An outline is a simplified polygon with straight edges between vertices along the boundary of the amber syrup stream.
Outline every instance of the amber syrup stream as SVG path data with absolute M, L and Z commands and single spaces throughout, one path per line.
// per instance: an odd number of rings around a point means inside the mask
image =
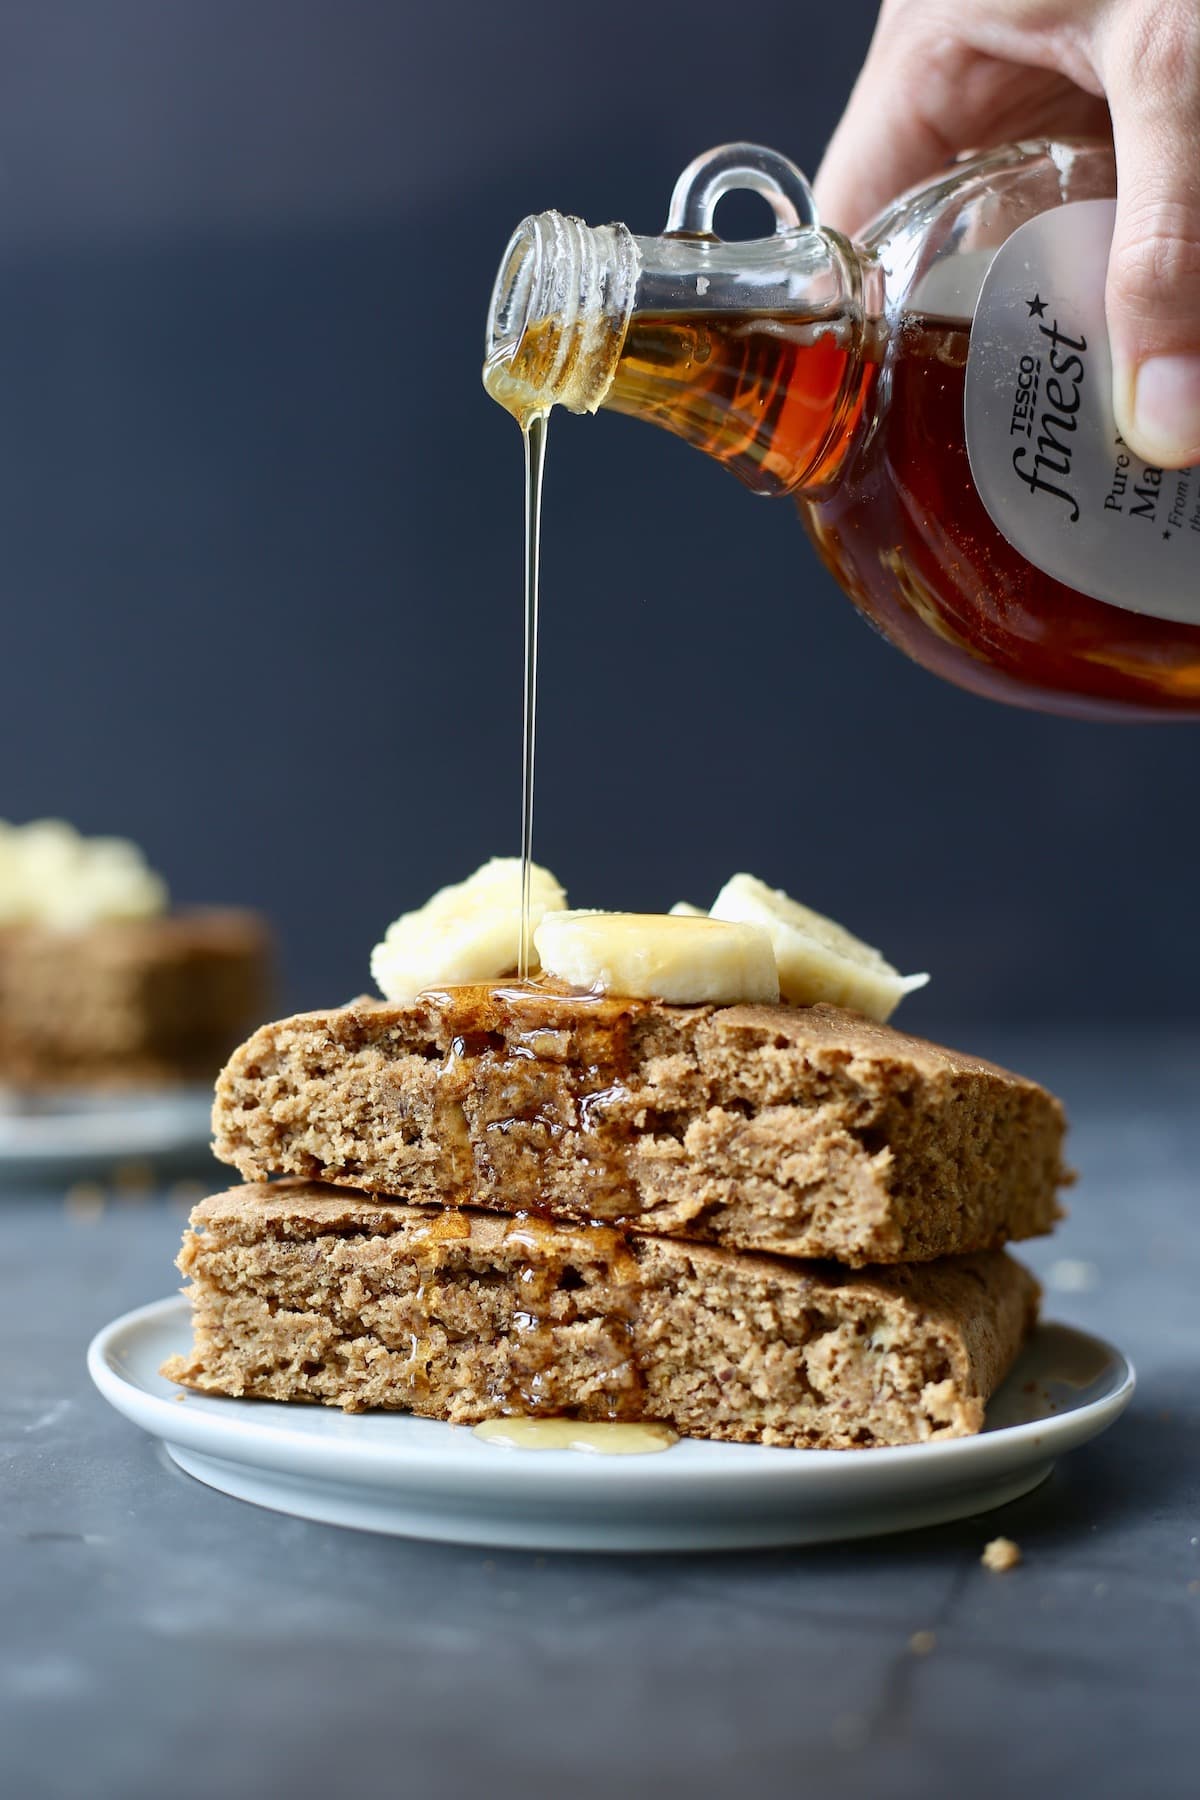
M 521 821 L 521 907 L 518 974 L 522 981 L 529 979 L 531 964 L 531 893 L 535 766 L 540 567 L 541 513 L 548 410 L 532 413 L 521 425 L 524 448 L 525 483 L 524 644 Z

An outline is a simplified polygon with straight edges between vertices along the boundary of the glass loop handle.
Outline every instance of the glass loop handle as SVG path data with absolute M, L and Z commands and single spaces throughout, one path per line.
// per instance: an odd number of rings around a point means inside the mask
M 787 158 L 767 148 L 749 143 L 733 143 L 715 148 L 697 157 L 681 174 L 672 195 L 665 232 L 712 237 L 714 216 L 718 202 L 726 193 L 749 189 L 765 198 L 775 214 L 777 235 L 819 224 L 813 192 L 804 174 Z

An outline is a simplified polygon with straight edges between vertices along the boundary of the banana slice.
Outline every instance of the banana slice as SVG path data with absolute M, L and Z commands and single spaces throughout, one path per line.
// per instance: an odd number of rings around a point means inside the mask
M 756 924 L 727 923 L 704 916 L 547 910 L 534 937 L 543 970 L 572 987 L 678 1004 L 778 1001 L 779 987 L 770 935 Z
M 125 839 L 83 836 L 62 820 L 44 819 L 14 827 L 0 821 L 0 923 L 34 923 L 64 930 L 82 929 L 98 922 L 149 918 L 165 911 L 169 900 L 164 881 L 149 868 L 140 849 Z
M 927 973 L 904 977 L 873 948 L 860 941 L 839 924 L 811 910 L 754 877 L 744 873 L 734 875 L 722 889 L 710 912 L 716 919 L 754 924 L 767 929 L 774 947 L 782 998 L 793 1004 L 802 1005 L 823 1001 L 855 1010 L 879 1022 L 886 1021 L 906 994 L 928 983 Z
M 386 998 L 396 1004 L 410 1004 L 419 992 L 432 986 L 486 981 L 516 972 L 518 966 L 521 922 L 521 864 L 519 858 L 493 858 L 463 882 L 440 889 L 424 906 L 395 920 L 371 954 L 371 975 Z M 535 929 L 546 911 L 564 908 L 567 896 L 555 877 L 546 869 L 532 864 L 530 922 Z

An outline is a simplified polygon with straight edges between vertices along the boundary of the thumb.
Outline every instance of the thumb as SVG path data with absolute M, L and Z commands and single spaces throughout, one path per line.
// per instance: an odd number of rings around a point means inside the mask
M 1122 9 L 1105 52 L 1104 82 L 1112 115 L 1118 167 L 1118 207 L 1105 301 L 1114 363 L 1114 409 L 1119 430 L 1136 453 L 1157 467 L 1182 467 L 1200 463 L 1200 189 L 1195 172 L 1200 161 L 1200 35 L 1190 0 L 1161 0 L 1157 6 Z

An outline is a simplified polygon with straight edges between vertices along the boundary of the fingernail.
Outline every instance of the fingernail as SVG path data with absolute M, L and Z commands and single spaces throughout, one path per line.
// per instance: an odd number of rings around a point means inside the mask
M 1149 358 L 1138 369 L 1133 391 L 1132 426 L 1138 450 L 1161 466 L 1183 466 L 1200 462 L 1200 355 L 1168 355 Z

